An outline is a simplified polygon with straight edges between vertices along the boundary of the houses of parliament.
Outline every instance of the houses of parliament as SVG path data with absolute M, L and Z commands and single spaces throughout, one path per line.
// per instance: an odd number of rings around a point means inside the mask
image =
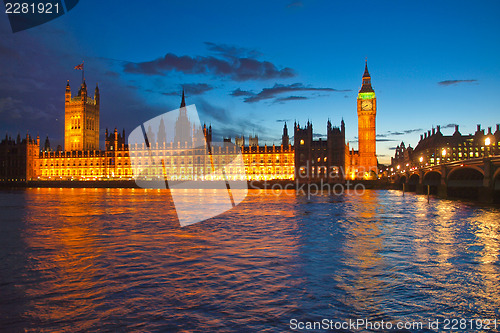
M 187 115 L 185 97 L 183 92 L 178 116 L 175 122 L 175 133 L 168 141 L 163 118 L 159 123 L 158 129 L 149 128 L 145 134 L 148 139 L 146 144 L 126 142 L 125 130 L 104 131 L 105 145 L 102 151 L 99 146 L 100 91 L 96 84 L 92 98 L 84 79 L 77 94 L 73 97 L 69 81 L 66 86 L 65 101 L 64 150 L 60 146 L 55 150 L 51 149 L 49 138 L 40 148 L 40 138 L 27 135 L 24 139 L 19 136 L 15 140 L 7 136 L 0 143 L 0 182 L 18 182 L 64 180 L 127 180 L 141 177 L 145 179 L 161 176 L 168 180 L 215 180 L 208 159 L 220 161 L 230 161 L 232 157 L 241 152 L 243 164 L 238 167 L 228 168 L 225 179 L 256 181 L 273 180 L 294 180 L 306 182 L 335 182 L 350 179 L 377 179 L 376 134 L 376 96 L 371 84 L 371 79 L 366 62 L 357 101 L 359 151 L 351 149 L 345 139 L 345 125 L 344 121 L 336 128 L 328 119 L 326 140 L 313 138 L 313 125 L 308 121 L 303 127 L 298 123 L 293 124 L 293 146 L 285 122 L 280 145 L 259 145 L 257 136 L 250 136 L 247 143 L 243 135 L 232 142 L 230 138 L 224 138 L 222 144 L 212 144 L 212 127 L 204 125 L 197 129 Z M 162 156 L 161 164 L 152 165 L 150 156 Z M 207 155 L 207 146 L 212 151 Z

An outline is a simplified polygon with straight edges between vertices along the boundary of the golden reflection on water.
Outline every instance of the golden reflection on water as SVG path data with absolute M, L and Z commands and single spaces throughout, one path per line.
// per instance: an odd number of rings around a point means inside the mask
M 483 248 L 479 252 L 480 257 L 479 262 L 478 275 L 480 276 L 480 280 L 481 285 L 477 292 L 483 299 L 490 299 L 498 310 L 500 306 L 499 273 L 500 241 L 499 217 L 497 213 L 490 213 L 477 220 L 476 225 L 477 229 L 475 234 L 479 244 Z M 487 311 L 489 305 L 481 304 L 480 305 L 483 311 Z
M 384 239 L 381 235 L 380 225 L 381 223 L 377 216 L 377 210 L 380 206 L 378 193 L 374 191 L 367 191 L 363 196 L 352 196 L 348 197 L 349 201 L 356 201 L 351 210 L 347 212 L 347 222 L 349 225 L 347 232 L 348 237 L 343 251 L 343 255 L 349 267 L 355 267 L 355 270 L 350 270 L 347 274 L 352 275 L 347 278 L 341 275 L 339 278 L 343 289 L 347 292 L 346 303 L 359 311 L 369 308 L 373 311 L 377 311 L 377 309 L 380 305 L 373 302 L 373 293 L 378 290 L 382 290 L 383 283 L 380 279 L 379 271 L 373 269 L 384 265 L 384 259 L 380 253 L 383 246 Z
M 22 310 L 14 330 L 59 331 L 117 330 L 126 327 L 127 331 L 170 330 L 194 330 L 204 327 L 207 331 L 227 330 L 228 325 L 236 331 L 268 329 L 287 330 L 286 322 L 292 317 L 308 318 L 313 308 L 315 314 L 330 318 L 333 312 L 340 319 L 364 316 L 414 319 L 432 317 L 441 314 L 478 317 L 496 315 L 500 306 L 499 209 L 435 199 L 428 204 L 426 197 L 408 194 L 404 198 L 396 191 L 367 191 L 360 197 L 351 193 L 339 198 L 320 196 L 308 198 L 270 190 L 262 191 L 250 190 L 247 198 L 234 209 L 206 221 L 180 228 L 169 190 L 125 189 L 29 189 L 24 192 L 26 207 L 22 212 L 21 242 L 9 243 L 23 273 L 16 276 L 15 288 L 22 291 L 22 298 L 17 301 Z M 17 272 L 12 266 L 5 269 Z
M 32 252 L 30 270 L 38 275 L 36 284 L 25 289 L 26 297 L 31 300 L 26 316 L 39 323 L 65 323 L 77 320 L 84 321 L 78 328 L 84 330 L 97 326 L 99 320 L 88 318 L 89 314 L 99 313 L 106 299 L 123 298 L 122 294 L 132 294 L 101 314 L 106 318 L 133 317 L 140 302 L 160 302 L 164 299 L 178 305 L 166 310 L 173 319 L 177 316 L 176 311 L 197 307 L 219 297 L 238 303 L 250 299 L 262 308 L 273 303 L 267 296 L 276 295 L 276 302 L 280 302 L 283 291 L 290 287 L 280 281 L 290 275 L 286 266 L 277 266 L 273 263 L 287 258 L 295 246 L 293 238 L 282 236 L 295 228 L 293 221 L 280 227 L 272 217 L 281 219 L 295 217 L 286 202 L 294 199 L 271 196 L 263 200 L 272 206 L 259 208 L 259 217 L 247 219 L 254 214 L 253 206 L 244 203 L 219 219 L 224 224 L 207 222 L 184 228 L 179 228 L 169 190 L 107 189 L 36 189 L 28 191 L 29 207 L 26 217 L 29 228 L 24 236 L 27 246 Z M 283 306 L 268 310 L 270 314 L 281 313 L 295 304 L 291 301 Z M 153 296 L 134 295 L 144 288 L 157 289 Z M 222 319 L 211 319 L 212 326 L 222 325 Z M 257 233 L 251 229 L 259 223 Z M 262 286 L 260 280 L 266 281 Z

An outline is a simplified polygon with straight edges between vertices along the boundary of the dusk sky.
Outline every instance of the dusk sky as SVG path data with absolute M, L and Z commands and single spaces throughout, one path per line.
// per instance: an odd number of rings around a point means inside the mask
M 68 78 L 75 95 L 81 82 L 81 72 L 73 69 L 84 60 L 86 81 L 92 94 L 97 81 L 101 92 L 101 142 L 106 128 L 125 128 L 127 133 L 145 121 L 179 106 L 181 88 L 185 86 L 187 103 L 196 105 L 202 122 L 211 123 L 216 137 L 257 134 L 261 144 L 280 144 L 283 122 L 287 121 L 292 136 L 294 120 L 303 125 L 310 119 L 317 137 L 325 136 L 327 119 L 337 126 L 343 117 L 346 124 L 346 139 L 357 149 L 357 125 L 356 102 L 366 57 L 377 98 L 377 151 L 380 163 L 389 163 L 394 147 L 402 141 L 415 147 L 422 132 L 440 124 L 445 135 L 453 132 L 452 124 L 459 124 L 462 134 L 474 133 L 477 124 L 494 127 L 499 122 L 500 50 L 500 2 L 496 1 L 300 1 L 135 1 L 126 2 L 81 0 L 75 8 L 59 18 L 29 30 L 12 34 L 6 13 L 0 14 L 0 136 L 39 132 L 42 142 L 48 134 L 53 146 L 63 144 L 64 118 L 64 90 Z

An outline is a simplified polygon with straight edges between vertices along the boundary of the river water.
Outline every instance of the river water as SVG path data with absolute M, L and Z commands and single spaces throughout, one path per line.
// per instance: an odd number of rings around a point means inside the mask
M 362 318 L 374 322 L 423 322 L 424 326 L 400 331 L 405 332 L 436 331 L 425 326 L 430 321 L 458 318 L 500 320 L 500 208 L 431 198 L 429 204 L 426 197 L 394 191 L 366 191 L 362 196 L 351 192 L 341 196 L 323 195 L 309 196 L 253 190 L 241 204 L 220 216 L 183 228 L 179 227 L 168 190 L 118 189 L 25 189 L 0 191 L 0 331 L 77 332 L 108 331 L 117 332 L 283 332 L 297 328 L 290 323 L 306 323 L 326 319 L 340 322 Z M 351 328 L 344 331 L 372 331 L 366 327 Z

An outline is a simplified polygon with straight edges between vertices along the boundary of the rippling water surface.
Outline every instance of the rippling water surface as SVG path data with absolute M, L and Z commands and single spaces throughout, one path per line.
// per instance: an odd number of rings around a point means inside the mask
M 360 197 L 351 193 L 340 197 L 328 196 L 275 195 L 272 191 L 251 191 L 243 203 L 223 215 L 183 228 L 179 227 L 168 191 L 125 189 L 29 189 L 0 192 L 0 329 L 6 331 L 77 332 L 100 331 L 151 332 L 201 331 L 205 332 L 290 331 L 290 319 L 307 320 L 364 318 L 389 321 L 413 321 L 450 318 L 500 318 L 500 209 L 455 201 L 433 200 L 428 204 L 426 197 L 392 191 L 368 191 Z

